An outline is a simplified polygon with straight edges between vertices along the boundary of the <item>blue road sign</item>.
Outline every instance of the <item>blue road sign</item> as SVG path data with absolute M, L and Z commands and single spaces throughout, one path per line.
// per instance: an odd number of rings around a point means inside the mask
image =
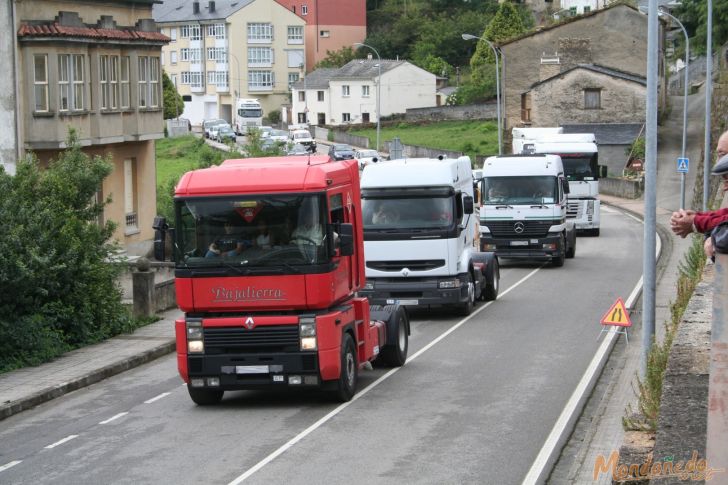
M 689 159 L 687 158 L 678 158 L 677 161 L 677 172 L 680 173 L 688 173 L 689 169 Z

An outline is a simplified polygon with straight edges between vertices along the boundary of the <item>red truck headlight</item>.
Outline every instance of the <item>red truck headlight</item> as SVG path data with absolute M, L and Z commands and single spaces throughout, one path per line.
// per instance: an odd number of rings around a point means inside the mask
M 303 351 L 308 351 L 317 350 L 317 345 L 316 324 L 315 317 L 301 317 L 299 321 L 300 337 L 300 349 Z
M 203 353 L 204 351 L 202 324 L 202 320 L 189 320 L 186 322 L 187 338 L 187 347 L 188 353 Z

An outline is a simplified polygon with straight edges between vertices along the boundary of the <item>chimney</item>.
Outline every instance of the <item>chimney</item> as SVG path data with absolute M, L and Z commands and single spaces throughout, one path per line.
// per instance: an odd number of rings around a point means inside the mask
M 208 9 L 210 13 L 215 12 L 215 1 L 211 0 L 210 0 L 208 5 Z
M 194 1 L 192 5 L 193 5 L 193 14 L 199 14 L 200 10 L 200 5 L 199 1 Z

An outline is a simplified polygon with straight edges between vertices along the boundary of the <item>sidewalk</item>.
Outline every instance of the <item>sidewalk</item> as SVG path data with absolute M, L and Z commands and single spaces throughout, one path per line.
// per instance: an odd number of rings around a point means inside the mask
M 174 324 L 175 319 L 183 317 L 183 313 L 178 309 L 173 309 L 160 314 L 161 320 L 141 328 L 130 334 L 120 335 L 103 342 L 69 352 L 49 363 L 0 374 L 0 420 L 109 377 L 146 363 L 174 351 L 175 347 Z

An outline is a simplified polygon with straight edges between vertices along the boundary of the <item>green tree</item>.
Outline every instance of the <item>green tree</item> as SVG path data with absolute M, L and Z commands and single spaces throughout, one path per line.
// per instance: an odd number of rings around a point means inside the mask
M 510 1 L 505 1 L 500 6 L 497 13 L 492 19 L 481 36 L 495 44 L 516 36 L 526 31 L 521 15 L 516 7 Z M 479 40 L 475 52 L 470 62 L 474 82 L 479 83 L 483 82 L 483 78 L 486 73 L 484 66 L 495 63 L 494 55 L 490 46 L 485 41 Z
M 339 68 L 356 58 L 356 54 L 352 46 L 346 46 L 337 51 L 331 51 L 327 50 L 327 56 L 316 64 L 315 68 Z
M 691 54 L 705 54 L 707 46 L 707 3 L 703 0 L 683 0 L 675 11 L 675 16 L 681 21 L 688 32 L 690 39 L 690 46 Z M 728 39 L 728 2 L 724 1 L 720 2 L 712 1 L 713 12 L 712 33 L 713 52 L 716 52 Z
M 430 54 L 423 59 L 419 60 L 413 60 L 414 64 L 438 76 L 450 77 L 454 72 L 454 68 L 441 58 Z
M 115 246 L 109 241 L 115 227 L 111 222 L 97 223 L 107 201 L 96 201 L 97 191 L 105 177 L 113 171 L 110 162 L 97 156 L 92 158 L 82 153 L 76 134 L 70 131 L 67 148 L 43 170 L 32 154 L 18 162 L 16 176 L 10 176 L 0 168 L 0 218 L 3 222 L 3 229 L 0 233 L 0 327 L 0 371 L 42 363 L 74 347 L 98 341 L 129 329 L 134 324 L 121 304 L 121 291 L 115 282 L 121 267 L 109 262 Z
M 175 118 L 182 114 L 184 110 L 184 101 L 169 77 L 166 72 L 163 72 L 163 103 L 164 111 L 163 115 L 164 119 L 170 119 Z

